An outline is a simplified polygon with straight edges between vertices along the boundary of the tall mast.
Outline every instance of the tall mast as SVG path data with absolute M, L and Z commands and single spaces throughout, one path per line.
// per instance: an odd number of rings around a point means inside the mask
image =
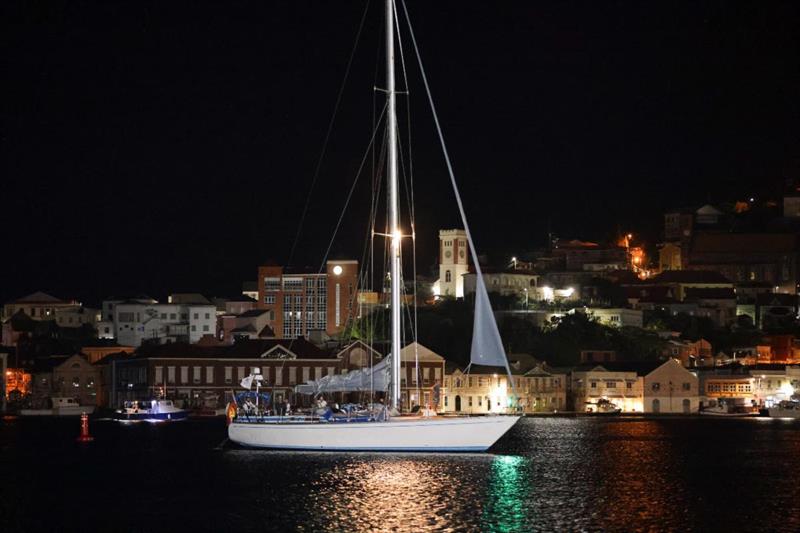
M 399 187 L 398 183 L 396 105 L 394 59 L 394 19 L 393 0 L 386 0 L 386 76 L 388 100 L 388 117 L 387 121 L 388 135 L 388 167 L 389 207 L 391 246 L 390 258 L 391 264 L 391 328 L 392 380 L 391 395 L 389 406 L 401 410 L 401 390 L 400 386 L 401 364 L 400 356 L 401 346 L 400 318 L 401 314 L 400 292 L 401 274 L 401 234 L 399 220 Z

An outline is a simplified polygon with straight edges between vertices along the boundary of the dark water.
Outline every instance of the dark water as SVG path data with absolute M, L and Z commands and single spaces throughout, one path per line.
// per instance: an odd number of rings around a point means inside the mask
M 488 454 L 461 455 L 284 453 L 214 448 L 225 438 L 225 427 L 222 421 L 191 421 L 160 426 L 121 426 L 99 420 L 91 425 L 96 441 L 88 445 L 77 445 L 78 420 L 7 419 L 0 423 L 0 531 L 378 531 L 382 530 L 503 531 L 605 530 L 610 531 L 800 531 L 800 422 L 763 419 L 524 419 Z

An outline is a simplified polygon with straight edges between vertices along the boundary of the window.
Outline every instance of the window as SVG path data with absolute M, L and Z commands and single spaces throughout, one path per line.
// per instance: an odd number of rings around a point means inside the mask
M 271 278 L 264 278 L 264 286 L 266 291 L 276 291 L 280 290 L 280 278 L 275 277 Z
M 156 366 L 155 369 L 155 384 L 163 384 L 163 367 L 161 366 Z
M 213 384 L 214 382 L 214 367 L 212 366 L 206 366 L 206 383 L 209 384 Z
M 296 376 L 297 372 L 297 368 L 295 367 L 290 367 L 289 370 L 289 385 L 295 385 L 297 382 L 297 378 Z
M 303 367 L 302 370 L 302 377 L 303 383 L 307 383 L 310 379 L 310 367 Z
M 181 383 L 185 384 L 189 382 L 188 375 L 188 366 L 182 366 L 180 370 L 180 375 Z
M 691 389 L 691 383 L 687 382 L 684 382 L 682 385 L 682 390 L 685 391 L 690 391 Z
M 197 366 L 193 367 L 193 383 L 198 385 L 201 381 L 201 367 Z
M 436 381 L 440 381 L 441 379 L 441 367 L 439 367 L 437 366 L 434 370 L 434 378 Z
M 174 366 L 169 366 L 167 369 L 167 382 L 171 384 L 175 384 L 175 377 L 176 371 L 175 373 L 176 367 Z
M 632 389 L 632 387 L 633 383 L 629 381 L 627 382 L 626 383 L 626 388 L 628 389 Z
M 176 313 L 170 313 L 169 317 L 171 321 L 172 320 L 176 320 L 177 318 L 177 317 Z
M 448 269 L 445 273 L 445 281 L 447 282 L 451 282 L 451 271 L 449 270 Z
M 237 377 L 240 382 L 245 376 L 245 367 L 241 366 L 237 367 Z
M 208 325 L 203 325 L 202 327 L 204 332 L 209 332 L 210 330 L 210 326 Z
M 189 315 L 187 314 L 189 313 L 181 313 L 181 320 L 185 321 L 188 320 Z
M 267 304 L 274 304 L 275 302 L 275 295 L 273 294 L 269 294 L 265 296 L 264 301 Z
M 284 278 L 283 283 L 283 291 L 298 291 L 302 290 L 303 282 L 302 278 Z
M 191 331 L 194 331 L 192 332 L 196 331 L 196 325 L 191 325 Z
M 73 378 L 72 383 L 73 387 L 78 388 L 80 387 L 80 377 L 77 376 Z
M 591 387 L 592 389 L 596 389 L 597 387 L 597 382 L 593 381 L 591 383 Z
M 659 391 L 661 388 L 661 384 L 657 382 L 653 383 L 652 383 L 651 387 L 652 391 Z
M 278 386 L 282 386 L 283 384 L 283 369 L 279 367 L 276 367 L 275 372 L 275 385 Z
M 444 398 L 444 406 L 447 407 L 448 405 L 448 396 L 445 395 Z
M 210 319 L 210 313 L 205 313 L 205 319 L 208 319 L 206 320 Z
M 328 375 L 332 375 L 331 376 L 335 374 L 335 367 L 331 366 L 329 367 L 328 368 Z
M 615 389 L 617 388 L 617 382 L 615 381 L 607 381 L 606 383 L 606 387 L 608 388 Z
M 314 378 L 312 379 L 321 379 L 323 376 L 323 368 L 321 367 L 316 367 L 315 370 Z
M 470 396 L 468 398 L 468 403 L 469 407 L 472 407 L 473 405 L 473 398 L 474 397 Z
M 199 313 L 194 313 L 194 320 L 198 320 L 199 318 Z
M 160 319 L 162 320 L 166 320 L 167 318 L 167 314 L 165 313 L 160 313 Z
M 232 381 L 232 367 L 226 365 L 225 370 L 225 383 L 229 385 Z

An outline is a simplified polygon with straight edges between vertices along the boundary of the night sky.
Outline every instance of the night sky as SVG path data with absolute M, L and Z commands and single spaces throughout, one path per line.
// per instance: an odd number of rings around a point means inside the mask
M 365 2 L 279 2 L 103 2 L 9 1 L 2 4 L 3 71 L 0 152 L 0 233 L 0 298 L 4 301 L 38 290 L 94 304 L 111 295 L 197 291 L 212 295 L 236 294 L 264 260 L 287 262 Z M 774 193 L 786 178 L 799 178 L 798 109 L 798 8 L 796 2 L 456 2 L 409 0 L 409 7 L 479 249 L 517 253 L 544 244 L 548 230 L 563 238 L 606 239 L 622 228 L 656 239 L 664 208 Z M 293 263 L 318 266 L 371 133 L 375 84 L 382 85 L 382 2 L 372 1 Z M 417 69 L 407 48 L 421 271 L 434 262 L 438 228 L 460 225 Z M 369 205 L 369 172 L 362 179 L 333 252 L 360 259 Z

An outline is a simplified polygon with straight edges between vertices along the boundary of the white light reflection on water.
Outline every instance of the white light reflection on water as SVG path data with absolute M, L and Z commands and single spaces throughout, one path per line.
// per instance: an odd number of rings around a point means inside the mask
M 313 482 L 308 496 L 310 516 L 307 524 L 299 529 L 309 531 L 383 531 L 387 530 L 420 531 L 426 530 L 455 531 L 475 528 L 467 524 L 464 518 L 477 516 L 482 495 L 481 487 L 476 484 L 464 483 L 465 479 L 481 478 L 487 469 L 491 469 L 492 455 L 433 455 L 411 454 L 406 455 L 356 454 L 347 457 Z

